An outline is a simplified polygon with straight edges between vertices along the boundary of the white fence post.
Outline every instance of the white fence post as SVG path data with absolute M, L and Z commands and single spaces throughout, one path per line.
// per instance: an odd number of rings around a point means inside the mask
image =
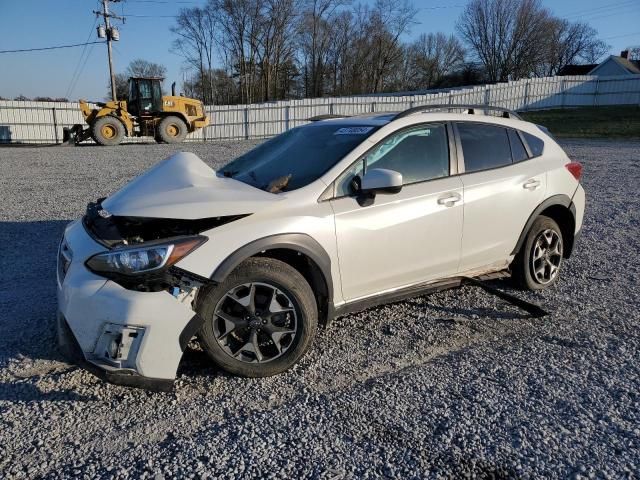
M 485 107 L 487 107 L 490 105 L 490 89 L 488 85 L 485 87 L 484 96 L 484 103 Z M 489 111 L 485 108 L 484 112 L 485 112 L 486 115 L 488 112 Z
M 528 80 L 525 82 L 524 101 L 522 107 L 523 109 L 527 109 L 528 108 L 529 98 L 529 92 L 530 80 Z
M 54 107 L 52 108 L 53 126 L 54 131 L 55 143 L 58 144 L 59 142 L 59 138 L 57 129 L 58 125 L 56 112 L 56 108 Z
M 244 111 L 244 131 L 245 139 L 249 140 L 249 108 L 245 106 Z

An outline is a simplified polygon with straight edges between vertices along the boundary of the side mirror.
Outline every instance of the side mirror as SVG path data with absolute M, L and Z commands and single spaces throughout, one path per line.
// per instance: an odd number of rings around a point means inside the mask
M 361 181 L 360 189 L 360 193 L 374 196 L 377 194 L 395 194 L 400 192 L 402 188 L 403 182 L 402 174 L 396 171 L 387 169 L 375 168 L 366 172 Z

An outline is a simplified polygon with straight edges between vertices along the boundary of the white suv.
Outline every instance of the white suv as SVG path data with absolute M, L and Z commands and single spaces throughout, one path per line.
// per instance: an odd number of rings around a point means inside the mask
M 59 341 L 63 351 L 113 383 L 170 390 L 185 347 L 195 335 L 212 359 L 223 369 L 238 375 L 261 377 L 280 373 L 296 363 L 310 346 L 319 325 L 327 325 L 332 318 L 370 306 L 460 284 L 462 277 L 488 278 L 508 274 L 525 289 L 543 289 L 557 281 L 563 260 L 571 254 L 581 226 L 586 196 L 580 184 L 581 164 L 572 161 L 544 129 L 519 119 L 515 113 L 487 107 L 468 108 L 464 113 L 449 113 L 450 108 L 419 107 L 397 114 L 321 119 L 268 140 L 215 172 L 192 153 L 178 153 L 163 161 L 109 197 L 88 205 L 86 216 L 67 226 L 58 256 Z

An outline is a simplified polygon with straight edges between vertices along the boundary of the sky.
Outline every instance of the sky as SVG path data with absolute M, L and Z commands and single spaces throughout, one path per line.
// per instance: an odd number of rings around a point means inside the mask
M 8 98 L 24 95 L 28 97 L 43 96 L 77 99 L 102 100 L 107 93 L 108 77 L 107 51 L 105 44 L 38 52 L 0 53 L 0 96 Z M 0 0 L 0 50 L 24 49 L 83 43 L 97 40 L 95 29 L 96 16 L 91 12 L 99 7 L 97 0 Z M 114 4 L 114 13 L 126 16 L 126 23 L 116 22 L 120 32 L 120 42 L 114 42 L 114 64 L 117 72 L 123 72 L 131 60 L 139 58 L 163 64 L 167 67 L 167 88 L 173 80 L 180 83 L 184 75 L 183 59 L 171 51 L 173 36 L 170 29 L 180 8 L 201 5 L 206 2 L 197 0 L 127 0 Z M 627 46 L 640 44 L 640 0 L 541 0 L 556 15 L 572 21 L 583 21 L 591 24 L 611 47 L 611 54 L 618 54 Z M 414 5 L 419 9 L 415 24 L 404 40 L 410 40 L 423 33 L 435 32 L 454 33 L 456 21 L 467 0 L 413 0 Z M 374 0 L 362 0 L 364 4 Z

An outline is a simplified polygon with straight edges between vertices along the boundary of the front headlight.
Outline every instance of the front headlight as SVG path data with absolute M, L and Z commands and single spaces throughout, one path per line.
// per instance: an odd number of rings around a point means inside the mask
M 159 270 L 171 266 L 192 252 L 206 241 L 208 237 L 196 236 L 140 246 L 117 248 L 113 250 L 95 255 L 86 261 L 86 266 L 96 273 L 113 273 L 125 275 L 136 275 Z

